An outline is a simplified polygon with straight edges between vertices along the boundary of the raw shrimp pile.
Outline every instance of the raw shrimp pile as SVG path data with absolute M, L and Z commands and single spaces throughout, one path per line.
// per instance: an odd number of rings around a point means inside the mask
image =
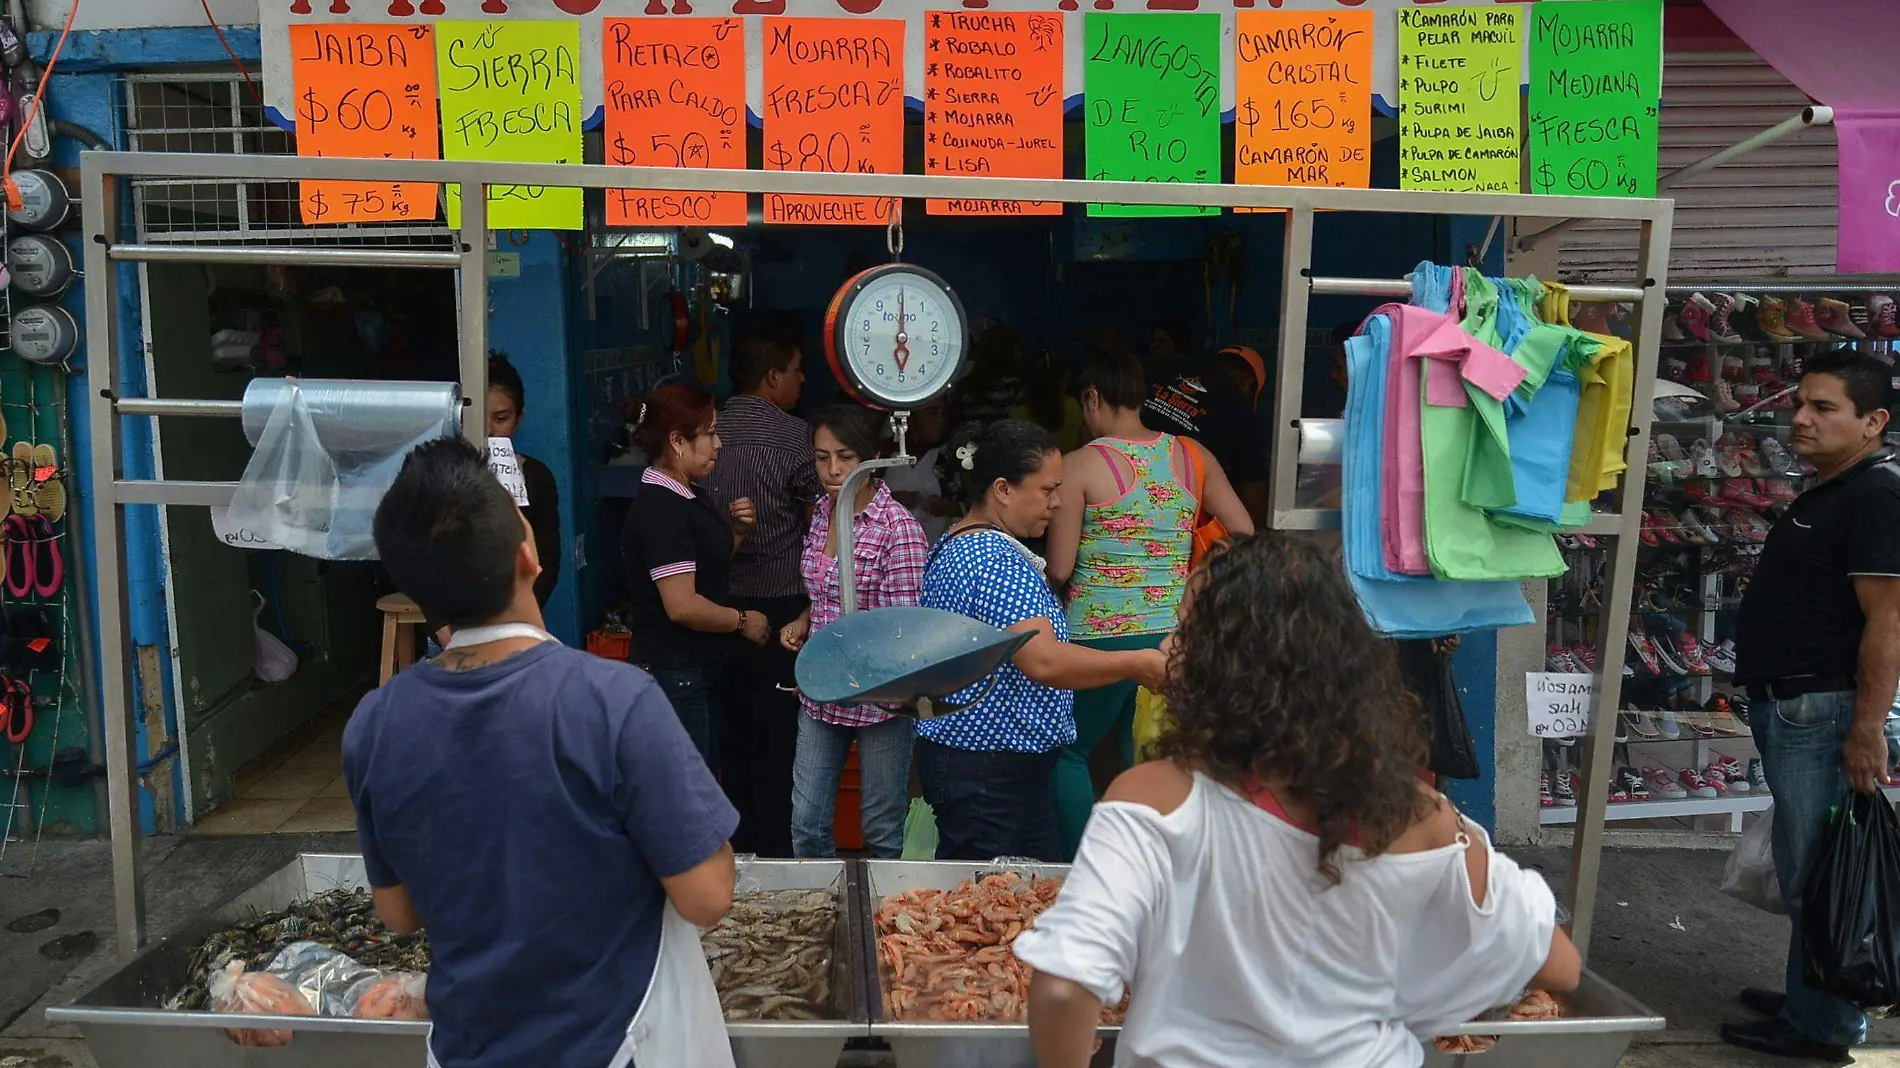
M 917 889 L 885 898 L 877 912 L 878 953 L 885 984 L 885 1012 L 891 1020 L 1020 1022 L 1025 1016 L 1031 971 L 1010 950 L 1014 939 L 1056 900 L 1062 880 L 1002 873 L 965 881 L 954 890 Z M 1126 1010 L 1124 1005 L 1104 1008 L 1103 1023 L 1119 1025 Z
M 727 1020 L 809 1020 L 833 1017 L 831 972 L 839 901 L 835 890 L 795 890 L 738 894 L 730 912 L 714 927 L 701 931 L 701 942 Z
M 1564 1017 L 1563 1005 L 1552 995 L 1542 990 L 1531 990 L 1499 1017 L 1494 1013 L 1486 1013 L 1481 1019 L 1499 1018 L 1516 1021 L 1555 1019 Z M 1482 1053 L 1494 1047 L 1498 1041 L 1498 1036 L 1468 1035 L 1436 1037 L 1434 1044 L 1439 1051 L 1452 1054 Z

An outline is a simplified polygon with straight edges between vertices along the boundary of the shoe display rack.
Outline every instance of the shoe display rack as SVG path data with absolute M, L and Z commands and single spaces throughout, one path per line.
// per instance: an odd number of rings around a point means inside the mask
M 1788 449 L 1789 422 L 1803 362 L 1821 350 L 1846 344 L 1892 362 L 1900 328 L 1895 300 L 1885 293 L 1782 294 L 1692 291 L 1664 317 L 1632 613 L 1621 668 L 1624 685 L 1616 719 L 1613 777 L 1590 787 L 1608 791 L 1607 821 L 1660 820 L 1663 828 L 1740 832 L 1744 814 L 1773 804 L 1750 730 L 1747 696 L 1735 682 L 1734 621 L 1770 527 L 1805 487 L 1814 469 Z M 1601 545 L 1579 533 L 1561 540 L 1571 571 L 1552 589 L 1547 670 L 1590 673 L 1599 669 L 1589 631 L 1603 598 Z M 1572 740 L 1546 740 L 1539 821 L 1546 825 L 1574 823 L 1582 782 Z

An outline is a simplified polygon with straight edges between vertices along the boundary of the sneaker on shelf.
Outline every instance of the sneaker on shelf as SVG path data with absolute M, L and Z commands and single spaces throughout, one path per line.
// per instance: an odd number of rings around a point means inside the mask
M 1866 339 L 1866 335 L 1852 320 L 1850 306 L 1844 302 L 1829 298 L 1823 298 L 1815 306 L 1815 317 L 1816 325 L 1826 332 L 1842 337 L 1858 340 Z
M 1731 712 L 1744 729 L 1750 727 L 1750 712 L 1748 699 L 1742 694 L 1728 695 L 1728 701 Z
M 1830 334 L 1817 322 L 1815 306 L 1798 297 L 1792 297 L 1789 302 L 1784 318 L 1787 327 L 1802 337 L 1813 340 L 1826 340 Z
M 1583 673 L 1594 673 L 1598 667 L 1598 662 L 1593 648 L 1588 643 L 1578 642 L 1571 646 L 1569 651 L 1573 660 Z
M 1685 791 L 1687 796 L 1705 799 L 1715 799 L 1721 794 L 1696 768 L 1682 768 L 1676 775 L 1681 788 Z
M 1580 666 L 1569 651 L 1559 643 L 1552 643 L 1549 647 L 1547 653 L 1547 670 L 1556 673 L 1576 674 L 1581 672 Z
M 1741 477 L 1744 473 L 1741 457 L 1742 438 L 1734 433 L 1724 435 L 1717 442 L 1716 451 L 1719 473 L 1730 478 Z
M 1673 710 L 1664 709 L 1657 711 L 1657 727 L 1660 740 L 1671 741 L 1679 740 L 1683 735 L 1683 729 Z
M 1653 797 L 1668 800 L 1680 800 L 1688 797 L 1688 791 L 1669 771 L 1655 767 L 1645 767 L 1642 773 L 1649 791 Z
M 1732 675 L 1736 667 L 1734 639 L 1725 639 L 1718 645 L 1706 651 L 1705 659 L 1712 671 L 1719 674 Z
M 1765 478 L 1758 481 L 1758 488 L 1762 495 L 1766 496 L 1779 503 L 1792 503 L 1800 495 L 1789 480 L 1784 478 Z
M 1726 737 L 1736 737 L 1742 733 L 1742 725 L 1735 719 L 1728 696 L 1718 693 L 1711 696 L 1703 706 L 1703 713 L 1705 720 L 1717 734 Z
M 1699 386 L 1712 381 L 1714 376 L 1708 351 L 1699 350 L 1686 355 L 1689 383 L 1693 386 Z
M 1665 311 L 1662 326 L 1662 340 L 1670 342 L 1686 342 L 1690 340 L 1688 336 L 1680 327 L 1677 320 L 1677 309 L 1672 308 Z
M 1685 509 L 1680 515 L 1679 522 L 1697 544 L 1708 546 L 1717 545 L 1721 540 L 1714 530 L 1708 526 L 1690 509 Z
M 1849 305 L 1849 319 L 1851 323 L 1862 331 L 1863 337 L 1869 338 L 1876 337 L 1877 333 L 1872 323 L 1871 313 L 1867 303 L 1858 301 Z
M 1708 740 L 1716 737 L 1717 732 L 1703 711 L 1694 707 L 1692 698 L 1688 703 L 1691 707 L 1685 708 L 1678 713 L 1678 718 L 1688 726 L 1690 734 L 1697 740 Z
M 1868 310 L 1872 328 L 1868 333 L 1872 336 L 1890 339 L 1900 337 L 1900 315 L 1896 315 L 1896 306 L 1892 297 L 1885 294 L 1873 294 L 1868 299 Z
M 1540 775 L 1540 789 L 1539 798 L 1541 807 L 1548 808 L 1555 806 L 1555 800 L 1552 791 L 1549 772 L 1545 772 Z
M 1693 444 L 1691 451 L 1694 475 L 1713 479 L 1722 473 L 1714 445 L 1707 438 L 1700 438 Z
M 1758 514 L 1752 512 L 1743 514 L 1740 518 L 1745 524 L 1747 537 L 1750 542 L 1756 545 L 1764 544 L 1771 531 L 1771 526 L 1765 518 Z
M 1755 441 L 1745 437 L 1739 443 L 1738 456 L 1743 475 L 1750 478 L 1761 477 L 1768 474 L 1760 451 Z
M 1710 340 L 1722 344 L 1741 344 L 1746 340 L 1731 323 L 1731 317 L 1737 306 L 1737 302 L 1733 296 L 1723 293 L 1716 293 L 1709 301 L 1713 309 L 1709 324 Z
M 1764 337 L 1774 343 L 1790 343 L 1800 339 L 1786 324 L 1785 320 L 1787 308 L 1784 302 L 1778 298 L 1764 297 L 1760 302 L 1756 315 L 1756 322 Z
M 1717 412 L 1723 414 L 1733 413 L 1739 410 L 1741 406 L 1736 397 L 1733 384 L 1726 380 L 1718 380 L 1713 385 L 1712 393 L 1714 406 Z
M 1767 468 L 1767 474 L 1791 478 L 1801 477 L 1801 469 L 1796 457 L 1778 438 L 1772 435 L 1763 435 L 1759 440 L 1759 456 Z
M 1652 797 L 1643 776 L 1630 767 L 1624 766 L 1617 769 L 1616 774 L 1617 779 L 1632 801 L 1648 801 Z
M 1722 484 L 1721 495 L 1724 499 L 1756 509 L 1765 509 L 1773 506 L 1776 502 L 1771 498 L 1766 497 L 1757 492 L 1749 479 L 1729 479 Z
M 1627 715 L 1619 714 L 1616 718 L 1613 737 L 1615 743 L 1620 745 L 1629 743 L 1632 737 Z
M 1729 791 L 1727 776 L 1714 766 L 1701 769 L 1701 774 L 1708 787 L 1714 790 L 1717 797 L 1727 795 Z
M 1762 760 L 1758 757 L 1749 759 L 1746 778 L 1750 785 L 1752 794 L 1759 795 L 1772 795 L 1771 790 L 1765 776 Z
M 1619 716 L 1621 731 L 1626 737 L 1641 741 L 1654 741 L 1660 739 L 1660 732 L 1652 720 L 1644 713 L 1626 708 Z
M 1714 304 L 1700 293 L 1695 293 L 1683 304 L 1676 316 L 1679 326 L 1698 341 L 1707 342 L 1711 341 L 1709 326 L 1710 320 L 1715 310 Z
M 1679 356 L 1666 355 L 1659 361 L 1659 371 L 1664 378 L 1677 384 L 1686 386 L 1690 384 L 1688 362 Z M 1680 420 L 1686 418 L 1687 412 L 1685 408 L 1680 414 L 1670 413 L 1668 417 Z
M 1553 783 L 1552 790 L 1556 806 L 1561 807 L 1575 807 L 1577 803 L 1573 775 L 1569 770 L 1559 771 Z
M 1702 645 L 1694 635 L 1686 631 L 1675 638 L 1675 643 L 1681 656 L 1681 660 L 1690 675 L 1705 676 L 1712 673 L 1703 653 Z
M 1720 775 L 1730 794 L 1753 794 L 1752 784 L 1749 780 L 1746 766 L 1735 757 L 1721 754 L 1715 754 L 1708 770 L 1711 775 Z
M 1772 356 L 1763 353 L 1759 355 L 1751 356 L 1748 361 L 1749 374 L 1747 380 L 1757 385 L 1774 381 L 1777 377 L 1775 373 L 1775 362 Z
M 1761 392 L 1758 384 L 1750 382 L 1735 385 L 1734 390 L 1737 401 L 1743 411 L 1752 409 L 1759 405 L 1761 400 Z
M 1798 388 L 1798 381 L 1784 381 L 1779 379 L 1771 383 L 1762 384 L 1761 388 L 1763 397 L 1762 408 L 1768 410 L 1791 410 L 1797 407 L 1796 395 Z
M 1627 803 L 1631 799 L 1625 787 L 1623 787 L 1617 779 L 1613 778 L 1608 782 L 1607 797 L 1608 802 L 1612 804 Z
M 1654 644 L 1645 631 L 1632 627 L 1628 633 L 1628 643 L 1637 655 L 1648 674 L 1654 676 L 1663 674 L 1664 670 Z

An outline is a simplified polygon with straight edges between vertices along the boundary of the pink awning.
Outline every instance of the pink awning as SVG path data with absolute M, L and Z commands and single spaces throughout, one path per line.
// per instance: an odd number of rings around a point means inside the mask
M 1880 273 L 1900 271 L 1900 63 L 1894 62 L 1892 26 L 1896 0 L 1808 0 L 1795 6 L 1787 0 L 1704 0 L 1707 4 L 1750 48 L 1816 101 L 1833 107 L 1839 152 L 1839 226 L 1837 268 L 1841 273 Z

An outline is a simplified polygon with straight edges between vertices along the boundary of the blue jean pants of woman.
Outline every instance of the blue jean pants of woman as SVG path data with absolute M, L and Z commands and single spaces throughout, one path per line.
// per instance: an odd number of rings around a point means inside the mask
M 720 772 L 718 740 L 723 708 L 712 664 L 680 668 L 645 668 L 657 682 L 708 767 L 716 775 Z
M 791 836 L 796 859 L 832 858 L 836 855 L 833 833 L 836 795 L 852 742 L 858 746 L 862 827 L 865 847 L 879 859 L 900 859 L 909 804 L 909 782 L 915 730 L 913 720 L 900 716 L 869 726 L 842 726 L 820 721 L 801 711 L 798 715 L 798 734 L 793 776 Z
M 1022 857 L 1051 862 L 1060 849 L 1050 782 L 1059 752 L 1032 753 L 963 750 L 920 739 L 918 743 L 918 769 L 926 801 L 932 806 L 939 835 L 937 859 L 985 861 L 1001 857 Z

